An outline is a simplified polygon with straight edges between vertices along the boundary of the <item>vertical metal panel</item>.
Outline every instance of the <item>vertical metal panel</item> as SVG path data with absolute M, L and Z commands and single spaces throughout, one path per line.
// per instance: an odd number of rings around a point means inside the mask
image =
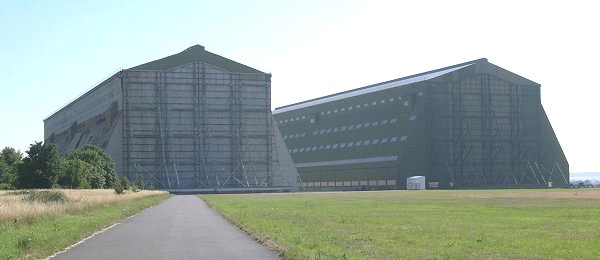
M 559 162 L 566 168 L 562 162 L 565 155 L 549 156 L 545 158 L 541 155 L 550 150 L 542 147 L 556 138 L 544 139 L 543 135 L 546 122 L 542 110 L 539 94 L 539 85 L 518 84 L 524 81 L 506 81 L 510 78 L 498 68 L 490 67 L 475 74 L 465 75 L 453 82 L 442 82 L 430 88 L 431 94 L 428 104 L 431 108 L 428 117 L 429 136 L 428 141 L 431 179 L 441 181 L 443 187 L 453 188 L 468 187 L 515 187 L 546 186 L 549 179 L 554 179 L 557 184 L 568 185 L 564 173 L 560 174 L 555 165 Z
M 269 187 L 273 186 L 273 135 L 270 117 L 270 76 L 263 74 L 241 74 L 227 72 L 203 63 L 192 63 L 167 71 L 144 72 L 140 71 L 125 71 L 124 99 L 128 100 L 124 123 L 124 170 L 126 175 L 133 179 L 137 175 L 143 175 L 148 182 L 158 188 L 175 189 L 193 189 Z

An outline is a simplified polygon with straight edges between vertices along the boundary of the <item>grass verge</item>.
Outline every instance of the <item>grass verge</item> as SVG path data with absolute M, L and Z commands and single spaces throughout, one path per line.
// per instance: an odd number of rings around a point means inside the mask
M 292 259 L 526 259 L 600 259 L 600 200 L 600 196 L 581 190 L 551 190 L 434 191 L 405 191 L 283 194 L 213 195 L 200 196 L 231 221 L 264 243 L 279 245 L 279 251 L 284 257 Z
M 168 198 L 169 194 L 160 194 L 124 200 L 102 203 L 74 213 L 52 214 L 37 217 L 23 224 L 17 221 L 7 221 L 0 224 L 0 259 L 23 258 L 30 258 L 39 259 L 60 251 L 78 241 L 129 216 L 133 215 Z

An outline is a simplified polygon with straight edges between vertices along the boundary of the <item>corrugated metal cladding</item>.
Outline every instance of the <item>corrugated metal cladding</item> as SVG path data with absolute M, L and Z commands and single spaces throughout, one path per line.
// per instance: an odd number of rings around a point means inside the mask
M 273 113 L 300 176 L 302 190 L 345 190 L 406 189 L 406 178 L 417 175 L 426 176 L 427 188 L 515 188 L 568 186 L 569 166 L 540 101 L 540 85 L 490 63 L 485 58 L 416 75 L 369 86 L 278 108 Z
M 45 140 L 55 143 L 63 154 L 89 143 L 96 144 L 106 149 L 116 162 L 118 174 L 133 179 L 143 175 L 146 184 L 159 189 L 182 190 L 210 190 L 255 191 L 295 190 L 297 186 L 297 174 L 291 162 L 285 162 L 287 152 L 276 144 L 276 131 L 270 109 L 271 75 L 259 71 L 208 52 L 201 46 L 192 46 L 183 52 L 120 72 L 45 120 Z

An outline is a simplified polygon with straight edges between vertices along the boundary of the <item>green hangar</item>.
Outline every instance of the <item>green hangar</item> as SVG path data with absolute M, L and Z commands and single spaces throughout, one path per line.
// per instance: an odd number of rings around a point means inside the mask
M 94 144 L 106 150 L 115 162 L 117 175 L 132 180 L 143 176 L 144 186 L 181 193 L 192 192 L 268 192 L 297 190 L 297 174 L 278 131 L 273 122 L 271 108 L 271 75 L 205 50 L 202 45 L 194 45 L 181 52 L 130 68 L 118 72 L 44 120 L 45 142 L 54 143 L 60 153 L 64 155 L 87 144 Z
M 569 182 L 569 165 L 541 104 L 539 84 L 488 62 L 486 58 L 460 64 L 318 98 L 278 108 L 272 113 L 299 174 L 300 185 L 304 191 L 405 189 L 407 177 L 425 176 L 427 189 L 510 188 L 565 187 Z

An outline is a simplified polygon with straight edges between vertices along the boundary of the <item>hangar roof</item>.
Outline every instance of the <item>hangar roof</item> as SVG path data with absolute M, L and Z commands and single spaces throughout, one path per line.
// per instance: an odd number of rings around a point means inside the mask
M 167 70 L 193 62 L 203 62 L 234 73 L 264 73 L 255 69 L 234 61 L 228 59 L 213 53 L 206 51 L 204 47 L 200 45 L 194 45 L 179 53 L 163 58 L 143 64 L 137 66 L 129 69 L 130 70 Z
M 338 100 L 352 97 L 379 91 L 397 87 L 428 80 L 481 62 L 487 62 L 487 59 L 484 58 L 475 60 L 447 67 L 414 75 L 392 80 L 363 87 L 342 92 L 305 101 L 289 105 L 276 108 L 273 114 L 282 113 L 316 105 L 322 104 Z

